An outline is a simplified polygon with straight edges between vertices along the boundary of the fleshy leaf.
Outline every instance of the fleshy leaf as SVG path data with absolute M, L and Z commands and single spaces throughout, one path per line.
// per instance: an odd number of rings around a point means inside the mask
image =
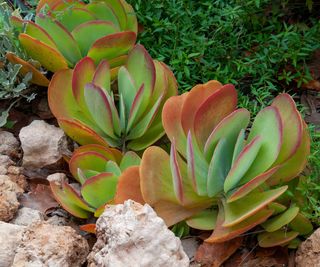
M 281 119 L 280 115 L 277 109 L 274 107 L 269 106 L 259 112 L 254 121 L 248 138 L 249 142 L 257 136 L 261 137 L 261 147 L 257 156 L 248 171 L 242 179 L 240 183 L 245 183 L 261 173 L 266 171 L 276 160 L 279 154 L 281 148 L 283 137 L 283 133 Z
M 102 60 L 95 70 L 94 76 L 92 80 L 93 84 L 100 87 L 101 88 L 105 91 L 109 93 L 111 93 L 110 83 L 111 79 L 110 74 L 110 69 L 109 64 L 106 60 Z
M 222 119 L 234 111 L 236 107 L 237 103 L 237 93 L 233 85 L 227 84 L 222 87 L 209 97 L 206 100 L 198 109 L 194 118 L 194 129 L 196 138 L 198 143 L 201 148 L 203 148 L 209 136 L 213 130 L 218 124 Z
M 223 208 L 219 208 L 219 211 L 215 229 L 211 236 L 207 239 L 206 238 L 205 242 L 214 243 L 218 243 L 227 241 L 232 239 L 246 232 L 261 223 L 268 219 L 272 214 L 272 210 L 267 209 L 263 209 L 259 211 L 250 217 L 243 221 L 233 226 L 229 227 L 224 227 L 223 224 L 225 215 L 224 212 Z
M 125 153 L 121 161 L 120 166 L 121 171 L 123 171 L 127 169 L 128 167 L 135 166 L 139 166 L 141 161 L 141 159 L 136 153 L 132 151 L 129 151 Z
M 278 230 L 278 231 L 270 233 L 267 232 L 259 234 L 258 236 L 259 246 L 262 247 L 266 248 L 269 247 L 280 246 L 284 244 L 286 244 L 290 241 L 296 238 L 299 234 L 298 232 L 293 231 L 287 232 L 289 231 Z
M 174 141 L 171 145 L 170 156 L 170 166 L 173 179 L 173 187 L 175 194 L 176 197 L 180 203 L 184 203 L 184 191 L 182 178 L 178 161 L 177 156 L 177 152 L 175 148 L 175 143 Z
M 61 69 L 66 69 L 68 68 L 68 64 L 64 57 L 60 52 L 55 49 L 36 39 L 26 34 L 22 33 L 19 36 L 19 40 L 21 44 L 28 53 L 30 57 L 40 62 L 41 62 L 42 66 L 49 70 L 53 72 L 55 72 Z
M 77 217 L 82 218 L 89 218 L 91 212 L 87 210 L 82 208 L 84 206 L 82 205 L 80 206 L 76 204 L 83 201 L 80 197 L 68 184 L 64 184 L 63 188 L 62 189 L 59 185 L 54 182 L 50 182 L 50 186 L 56 200 L 60 203 L 62 207 L 70 213 Z M 82 203 L 86 206 L 88 204 Z M 67 188 L 68 194 L 66 191 Z M 90 209 L 89 206 L 88 209 Z
M 281 118 L 283 129 L 283 136 L 285 136 L 282 143 L 280 152 L 277 159 L 275 164 L 280 164 L 292 156 L 296 151 L 301 143 L 303 131 L 302 119 L 300 114 L 296 107 L 295 103 L 289 94 L 280 94 L 273 101 L 271 106 L 275 107 L 277 108 Z
M 273 217 L 261 225 L 267 232 L 272 232 L 276 231 L 280 229 L 291 222 L 297 215 L 299 212 L 299 208 L 297 207 L 291 207 L 282 213 Z
M 277 166 L 257 176 L 239 188 L 237 189 L 228 197 L 227 202 L 229 203 L 237 200 L 243 197 L 262 184 L 274 174 L 279 168 L 279 166 Z
M 82 56 L 86 56 L 93 43 L 95 42 L 99 39 L 111 34 L 117 33 L 117 29 L 112 22 L 106 21 L 97 20 L 93 20 L 82 24 L 75 28 L 71 33 L 74 38 L 79 46 Z
M 95 64 L 97 64 L 103 59 L 109 60 L 125 54 L 131 49 L 132 49 L 135 43 L 136 39 L 136 34 L 133 32 L 121 32 L 119 33 L 111 34 L 101 38 L 96 41 L 91 47 L 87 55 L 95 61 Z
M 38 70 L 32 65 L 29 63 L 9 52 L 9 53 L 6 54 L 6 58 L 12 63 L 14 64 L 18 64 L 22 65 L 22 66 L 19 71 L 21 74 L 25 76 L 26 74 L 30 72 L 32 73 L 32 77 L 31 82 L 40 86 L 46 86 L 46 88 L 49 84 L 49 80 Z
M 141 193 L 140 184 L 139 166 L 132 166 L 125 169 L 119 179 L 116 192 L 115 199 L 115 203 L 117 204 L 121 204 L 126 200 L 131 199 L 142 204 L 144 204 L 145 203 Z
M 82 58 L 78 45 L 70 33 L 57 21 L 53 21 L 50 17 L 40 14 L 36 18 L 36 23 L 44 29 L 51 37 L 59 50 L 67 60 L 70 64 L 72 66 Z
M 215 228 L 217 217 L 217 210 L 204 210 L 199 213 L 191 217 L 186 220 L 187 225 L 195 229 L 204 230 L 212 230 Z
M 88 170 L 92 170 L 98 172 L 104 172 L 106 164 L 109 160 L 108 158 L 101 154 L 97 152 L 93 151 L 86 151 L 88 152 L 84 152 L 80 153 L 78 152 L 73 155 L 69 162 L 69 167 L 70 171 L 74 177 L 78 180 L 79 180 L 78 174 L 78 170 L 79 168 L 83 171 Z
M 194 121 L 194 117 L 195 119 L 196 112 L 200 105 L 210 96 L 216 91 L 222 87 L 222 84 L 217 81 L 213 80 L 205 84 L 200 84 L 195 86 L 187 95 L 184 103 L 182 108 L 181 121 L 182 126 L 184 130 L 184 132 L 188 132 L 189 130 L 193 131 Z
M 243 221 L 265 207 L 277 198 L 287 190 L 288 186 L 282 186 L 282 187 L 275 189 L 267 191 L 261 192 L 252 192 L 237 201 L 230 203 L 224 203 L 225 216 L 225 220 L 223 224 L 224 227 L 230 227 L 235 225 Z
M 207 181 L 207 187 L 208 197 L 212 197 L 216 196 L 219 192 L 223 191 L 225 179 L 231 163 L 227 161 L 231 159 L 231 155 L 227 152 L 233 152 L 228 149 L 228 144 L 226 138 L 221 138 L 218 143 L 215 149 L 213 154 L 212 159 L 209 165 Z
M 25 31 L 26 34 L 31 36 L 31 37 L 36 39 L 46 44 L 54 49 L 57 49 L 57 47 L 55 43 L 49 34 L 42 28 L 38 25 L 31 21 L 27 21 Z
M 289 227 L 294 231 L 298 232 L 302 235 L 305 235 L 310 233 L 313 229 L 313 227 L 311 223 L 305 216 L 300 213 L 298 213 L 296 217 L 289 223 Z
M 302 139 L 300 145 L 297 150 L 295 154 L 288 160 L 282 164 L 282 165 L 276 173 L 268 180 L 268 184 L 272 185 L 276 185 L 280 183 L 287 182 L 294 178 L 300 173 L 302 172 L 305 167 L 307 162 L 307 158 L 310 153 L 310 139 L 308 131 L 305 126 L 303 133 Z
M 261 138 L 258 136 L 255 138 L 243 148 L 237 159 L 233 165 L 228 175 L 225 180 L 224 187 L 224 192 L 228 192 L 237 186 L 237 185 L 241 179 L 245 174 L 255 159 L 261 147 L 262 142 Z
M 250 119 L 250 113 L 245 109 L 238 109 L 222 120 L 212 132 L 206 142 L 204 150 L 207 159 L 211 159 L 215 147 L 221 138 L 226 138 L 227 141 L 233 152 L 238 135 L 241 129 L 246 129 L 249 123 Z
M 86 23 L 87 22 L 95 20 L 95 18 L 94 14 L 83 8 L 72 8 L 66 12 L 63 12 L 59 17 L 59 21 L 69 32 L 73 31 L 76 27 Z M 86 38 L 90 38 L 89 34 Z M 91 32 L 92 35 L 95 32 Z
M 92 117 L 99 127 L 108 135 L 113 138 L 117 138 L 116 137 L 113 131 L 114 127 L 113 124 L 113 120 L 111 108 L 105 92 L 99 87 L 89 82 L 85 87 L 84 95 L 87 107 Z
M 118 177 L 117 177 L 110 173 L 101 173 L 98 175 L 94 176 L 87 180 L 86 181 L 83 185 L 81 189 L 81 193 L 84 199 L 89 203 L 96 208 L 97 208 L 114 198 L 115 193 L 118 180 Z
M 232 168 L 235 162 L 238 158 L 239 155 L 243 149 L 246 143 L 245 140 L 245 129 L 241 129 L 237 138 L 237 140 L 235 144 L 232 160 L 232 166 L 231 164 Z
M 103 145 L 108 147 L 108 143 L 98 134 L 90 128 L 89 128 L 80 122 L 76 120 L 72 120 L 60 118 L 58 121 L 59 125 L 70 138 L 74 140 L 78 143 L 82 145 L 89 144 L 98 144 Z

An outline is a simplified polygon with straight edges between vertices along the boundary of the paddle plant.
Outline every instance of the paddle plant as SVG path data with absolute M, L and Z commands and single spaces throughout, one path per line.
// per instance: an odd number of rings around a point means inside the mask
M 140 157 L 133 152 L 128 152 L 123 155 L 119 150 L 105 147 L 98 145 L 87 145 L 76 149 L 69 162 L 69 168 L 71 173 L 78 183 L 76 184 L 69 184 L 65 181 L 60 182 L 50 181 L 50 185 L 54 196 L 64 209 L 73 215 L 80 218 L 88 218 L 93 214 L 98 217 L 103 210 L 106 203 L 112 203 L 116 200 L 119 202 L 123 201 L 121 195 L 116 195 L 116 190 L 121 174 L 132 167 L 140 164 Z M 133 195 L 131 198 L 137 201 L 142 202 L 140 198 L 135 197 L 141 188 L 135 188 L 131 186 L 130 189 Z
M 74 70 L 61 70 L 54 75 L 49 86 L 48 94 L 49 104 L 52 112 L 58 120 L 60 126 L 69 136 L 80 144 L 99 144 L 119 148 L 123 151 L 130 150 L 141 150 L 152 144 L 164 135 L 164 131 L 161 120 L 161 110 L 166 99 L 177 94 L 177 88 L 176 81 L 172 73 L 164 63 L 153 61 L 142 45 L 136 45 L 129 54 L 124 66 L 120 67 L 117 76 L 117 83 L 111 81 L 112 74 L 109 63 L 104 60 L 96 67 L 93 59 L 86 57 L 76 64 Z
M 138 173 L 126 173 L 127 179 L 140 184 L 142 196 L 145 202 L 150 204 L 169 226 L 184 220 L 192 227 L 205 230 L 214 229 L 212 234 L 205 242 L 222 242 L 233 238 L 262 223 L 264 227 L 270 234 L 260 235 L 259 241 L 262 246 L 286 244 L 296 237 L 299 230 L 304 233 L 308 231 L 301 228 L 299 221 L 305 221 L 298 213 L 299 209 L 292 207 L 288 208 L 273 202 L 287 190 L 287 183 L 294 178 L 304 169 L 309 151 L 309 138 L 306 126 L 291 97 L 287 94 L 282 94 L 275 98 L 271 105 L 261 110 L 252 122 L 248 110 L 241 108 L 237 109 L 237 92 L 232 84 L 223 85 L 216 81 L 211 81 L 205 84 L 195 86 L 191 91 L 179 96 L 174 96 L 167 100 L 162 111 L 162 120 L 165 131 L 171 142 L 170 155 L 161 148 L 154 146 L 147 148 L 143 155 L 138 176 L 132 177 Z M 287 234 L 280 231 L 289 221 L 296 226 L 291 228 L 295 231 Z M 127 187 L 121 186 L 117 189 L 125 195 Z
M 12 17 L 12 21 L 20 32 L 19 39 L 21 44 L 29 56 L 41 63 L 46 69 L 55 72 L 61 69 L 72 68 L 82 57 L 89 56 L 97 64 L 103 59 L 108 59 L 111 68 L 116 68 L 123 64 L 126 60 L 127 54 L 133 47 L 136 41 L 137 27 L 137 21 L 132 7 L 123 0 L 96 0 L 86 4 L 80 1 L 72 0 L 67 1 L 63 0 L 53 0 L 55 1 L 41 0 L 38 5 L 35 22 L 28 20 L 22 20 L 17 17 Z

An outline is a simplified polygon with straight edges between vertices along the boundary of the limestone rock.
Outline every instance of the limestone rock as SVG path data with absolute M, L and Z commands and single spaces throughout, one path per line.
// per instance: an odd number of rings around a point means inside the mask
M 19 209 L 15 217 L 10 222 L 17 225 L 28 226 L 35 223 L 40 222 L 44 220 L 44 216 L 43 215 L 40 211 L 32 209 L 27 207 L 22 207 L 24 208 Z
M 1 155 L 0 153 L 0 175 L 5 175 L 9 172 L 8 171 L 9 166 L 14 165 L 14 163 L 10 158 L 10 157 L 6 155 Z
M 17 225 L 15 225 L 3 222 L 0 222 L 0 266 L 3 267 L 11 267 L 13 262 L 14 257 L 16 248 L 17 248 L 21 240 L 23 231 L 24 231 L 25 227 Z
M 0 131 L 0 154 L 9 156 L 10 157 L 18 157 L 19 155 L 19 143 L 12 133 L 5 131 Z
M 17 211 L 19 207 L 18 196 L 23 193 L 23 191 L 16 183 L 12 182 L 8 176 L 4 175 L 0 175 L 0 221 L 8 221 L 12 219 Z
M 77 234 L 73 228 L 66 226 L 56 226 L 44 223 L 38 223 L 40 224 L 35 224 L 28 228 L 23 234 L 21 243 L 17 248 L 12 267 L 61 267 L 80 267 L 85 262 L 89 249 L 88 243 L 84 238 Z
M 296 253 L 296 257 L 295 259 L 296 263 L 296 267 L 306 267 L 304 266 L 313 267 L 319 267 L 320 265 L 320 228 L 318 228 L 311 236 L 300 245 Z
M 173 267 L 182 267 L 189 266 L 189 260 L 183 249 L 180 241 L 166 226 L 163 220 L 159 218 L 150 206 L 146 204 L 144 206 L 128 199 L 123 205 L 107 206 L 104 212 L 98 220 L 96 226 L 98 240 L 88 258 L 88 267 L 110 267 L 114 266 L 121 267 Z
M 25 191 L 27 187 L 28 183 L 27 184 L 26 178 L 23 174 L 23 169 L 22 167 L 14 166 L 9 166 L 7 170 L 7 174 L 13 182 L 17 183 L 18 185 L 19 186 Z
M 34 120 L 31 124 L 21 129 L 19 136 L 24 154 L 23 159 L 23 166 L 31 169 L 34 168 L 40 168 L 57 163 L 62 157 L 61 151 L 67 148 L 63 148 L 67 145 L 67 139 L 62 130 L 41 120 Z

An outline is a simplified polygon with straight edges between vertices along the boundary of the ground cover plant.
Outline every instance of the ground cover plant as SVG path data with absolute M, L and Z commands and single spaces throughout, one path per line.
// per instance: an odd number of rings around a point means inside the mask
M 130 198 L 151 205 L 173 230 L 185 235 L 189 228 L 214 231 L 206 242 L 223 242 L 241 235 L 257 226 L 264 231 L 257 236 L 260 247 L 281 245 L 293 248 L 314 228 L 307 217 L 317 221 L 317 188 L 309 189 L 318 180 L 317 142 L 313 142 L 309 170 L 303 173 L 310 150 L 310 139 L 308 129 L 291 96 L 282 91 L 294 92 L 287 87 L 302 88 L 314 78 L 307 65 L 307 59 L 319 46 L 319 22 L 311 18 L 303 25 L 288 21 L 284 4 L 267 1 L 231 1 L 227 3 L 219 1 L 156 1 L 151 5 L 141 1 L 131 1 L 141 20 L 140 44 L 136 44 L 137 23 L 132 7 L 123 0 L 103 0 L 86 3 L 42 0 L 37 7 L 35 22 L 14 16 L 11 21 L 20 32 L 19 39 L 26 52 L 54 74 L 50 82 L 48 93 L 49 105 L 61 128 L 80 145 L 69 161 L 70 172 L 79 184 L 74 187 L 66 181 L 49 183 L 58 202 L 74 216 L 87 219 L 93 214 L 99 216 L 105 204 L 116 204 Z M 94 39 L 87 40 L 85 34 L 94 29 Z M 108 15 L 106 19 L 99 12 L 101 6 Z M 311 139 L 316 141 L 317 133 L 313 129 Z M 306 208 L 300 200 L 304 198 L 309 200 Z M 169 68 L 163 61 L 171 65 L 177 80 Z M 155 143 L 164 136 L 164 142 Z

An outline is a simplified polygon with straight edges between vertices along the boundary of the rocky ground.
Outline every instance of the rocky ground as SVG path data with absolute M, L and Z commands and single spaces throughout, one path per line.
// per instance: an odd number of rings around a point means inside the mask
M 19 129 L 18 125 L 11 131 L 0 130 L 0 267 L 31 267 L 52 267 L 103 266 L 120 267 L 124 266 L 137 267 L 159 267 L 210 266 L 272 266 L 292 266 L 305 267 L 320 266 L 320 230 L 317 231 L 300 246 L 295 257 L 292 253 L 283 261 L 283 256 L 278 257 L 282 250 L 253 251 L 245 248 L 242 238 L 226 243 L 212 246 L 204 245 L 199 246 L 200 238 L 190 237 L 180 240 L 166 227 L 162 219 L 157 216 L 150 206 L 128 201 L 122 205 L 108 206 L 97 222 L 96 231 L 96 236 L 81 231 L 79 227 L 83 222 L 69 216 L 58 204 L 54 199 L 49 188 L 47 178 L 56 179 L 62 176 L 69 175 L 63 157 L 70 154 L 73 149 L 74 144 L 66 137 L 61 129 L 50 123 L 50 114 L 44 112 L 27 118 Z M 43 110 L 47 110 L 45 104 Z

